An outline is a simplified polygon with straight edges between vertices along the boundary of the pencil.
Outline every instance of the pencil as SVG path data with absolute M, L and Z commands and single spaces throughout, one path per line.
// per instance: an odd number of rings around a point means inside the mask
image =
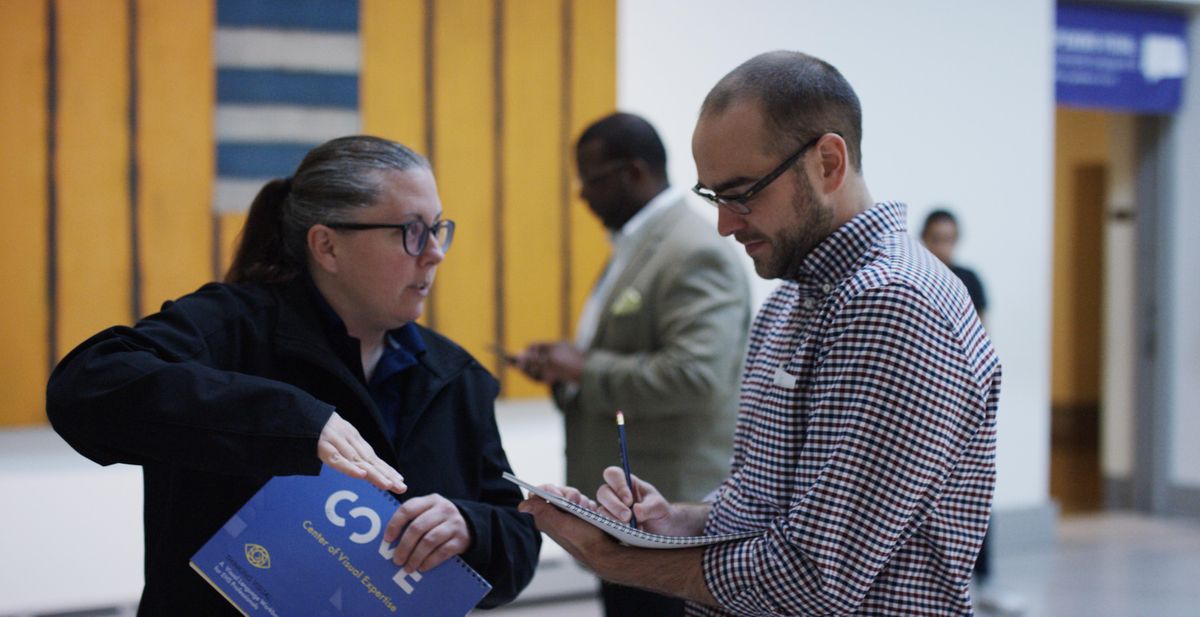
M 624 420 L 623 413 L 618 410 L 616 416 L 620 454 L 621 461 L 627 485 L 629 488 L 633 502 L 630 505 L 631 511 L 630 526 L 637 530 L 637 522 L 632 510 L 632 506 L 636 501 L 636 494 L 632 482 L 624 426 Z

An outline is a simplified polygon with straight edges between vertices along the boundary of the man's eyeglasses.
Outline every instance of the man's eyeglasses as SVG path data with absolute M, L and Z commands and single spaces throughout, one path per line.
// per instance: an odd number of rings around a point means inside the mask
M 715 206 L 724 207 L 734 213 L 741 215 L 749 214 L 751 210 L 747 203 L 797 162 L 801 156 L 819 142 L 827 133 L 821 133 L 803 145 L 777 167 L 752 185 L 749 189 L 739 194 L 719 194 L 697 182 L 692 191 Z
M 410 222 L 397 224 L 346 222 L 336 222 L 326 223 L 326 227 L 341 230 L 400 229 L 403 233 L 403 245 L 405 252 L 414 257 L 422 254 L 431 235 L 435 237 L 443 253 L 448 252 L 454 235 L 455 223 L 451 220 L 442 220 L 430 225 L 419 219 Z

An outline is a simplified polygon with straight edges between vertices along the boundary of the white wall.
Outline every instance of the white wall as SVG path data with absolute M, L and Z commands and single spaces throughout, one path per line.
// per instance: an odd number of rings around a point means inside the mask
M 659 129 L 668 147 L 670 171 L 674 183 L 689 186 L 696 181 L 690 153 L 690 136 L 702 97 L 721 76 L 756 53 L 783 47 L 814 54 L 836 65 L 856 89 L 864 109 L 864 173 L 875 198 L 908 202 L 910 230 L 934 203 L 953 204 L 966 232 L 959 257 L 979 271 L 990 293 L 989 328 L 1005 369 L 999 423 L 997 509 L 1035 507 L 1048 501 L 1049 411 L 1049 350 L 1053 143 L 1053 2 L 1046 0 L 987 2 L 857 0 L 844 2 L 742 0 L 737 3 L 714 0 L 625 0 L 618 7 L 618 99 L 621 109 L 647 116 Z
M 1167 389 L 1171 442 L 1170 479 L 1172 484 L 1193 489 L 1200 488 L 1200 435 L 1200 318 L 1200 211 L 1200 174 L 1196 174 L 1200 153 L 1200 10 L 1193 10 L 1189 36 L 1191 48 L 1189 73 L 1185 82 L 1184 105 L 1170 129 L 1175 167 L 1172 171 L 1174 183 L 1169 192 L 1167 214 L 1172 235 L 1168 241 L 1173 254 L 1168 257 L 1167 279 L 1169 289 L 1165 319 L 1169 325 L 1162 333 L 1164 359 L 1171 368 Z

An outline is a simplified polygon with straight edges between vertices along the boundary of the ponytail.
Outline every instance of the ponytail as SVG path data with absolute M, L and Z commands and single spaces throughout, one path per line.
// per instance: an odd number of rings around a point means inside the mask
M 294 279 L 308 268 L 307 233 L 313 225 L 345 220 L 352 210 L 368 207 L 377 200 L 385 172 L 430 168 L 427 160 L 403 145 L 376 137 L 356 135 L 331 140 L 309 151 L 290 178 L 271 180 L 261 189 L 251 205 L 239 238 L 234 258 L 225 278 L 228 283 L 282 284 Z
M 236 252 L 225 278 L 228 283 L 255 283 L 274 284 L 288 281 L 296 277 L 300 272 L 301 265 L 295 261 L 285 247 L 283 217 L 283 211 L 291 189 L 291 178 L 271 180 L 261 189 L 250 206 L 246 220 L 238 238 Z

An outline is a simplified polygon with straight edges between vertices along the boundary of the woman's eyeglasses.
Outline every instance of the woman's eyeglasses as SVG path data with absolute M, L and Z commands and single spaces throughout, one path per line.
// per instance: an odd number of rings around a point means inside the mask
M 435 237 L 440 248 L 443 253 L 448 252 L 454 235 L 455 223 L 451 220 L 442 220 L 430 225 L 419 219 L 410 222 L 395 224 L 380 223 L 336 222 L 326 223 L 326 227 L 341 230 L 400 229 L 403 233 L 403 244 L 405 252 L 412 256 L 420 256 L 424 251 L 431 235 Z

